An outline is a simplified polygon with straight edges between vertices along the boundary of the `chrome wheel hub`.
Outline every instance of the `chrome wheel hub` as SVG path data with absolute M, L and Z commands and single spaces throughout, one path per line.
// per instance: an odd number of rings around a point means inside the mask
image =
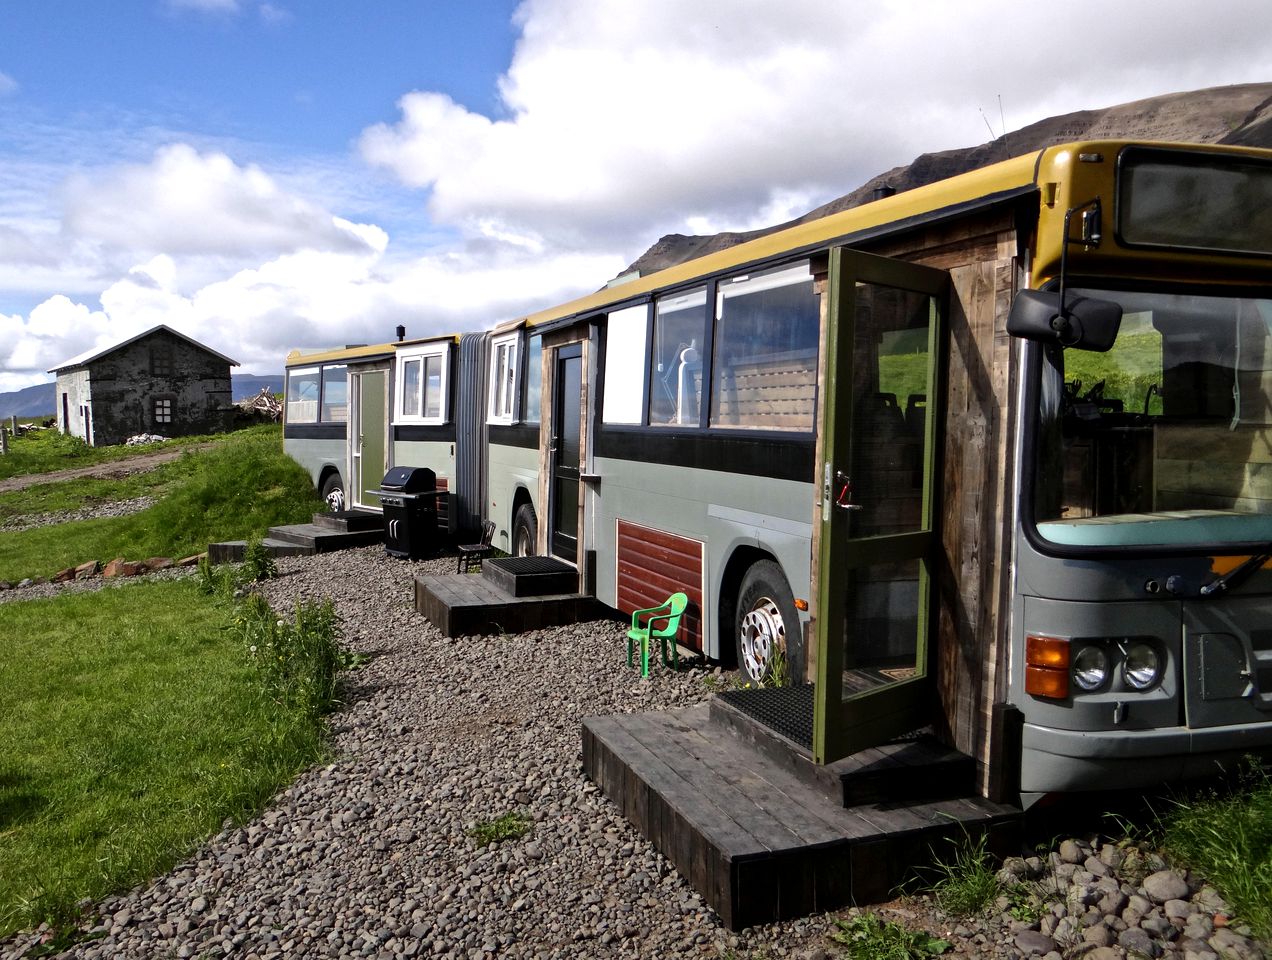
M 774 649 L 785 648 L 785 631 L 781 614 L 775 602 L 768 597 L 760 599 L 742 620 L 740 645 L 744 671 L 754 680 L 762 680 L 767 672 Z

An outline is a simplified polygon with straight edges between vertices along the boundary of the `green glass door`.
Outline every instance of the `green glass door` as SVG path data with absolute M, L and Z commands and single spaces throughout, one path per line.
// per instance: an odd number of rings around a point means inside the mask
M 375 491 L 379 489 L 386 469 L 387 458 L 386 375 L 384 371 L 367 371 L 352 376 L 355 381 L 353 394 L 357 402 L 352 440 L 353 482 L 350 501 L 356 506 L 379 509 L 379 498 Z
M 932 584 L 939 541 L 934 496 L 941 391 L 938 379 L 947 275 L 942 271 L 842 249 L 831 252 L 827 362 L 821 409 L 823 456 L 819 465 L 822 493 L 818 579 L 813 753 L 818 762 L 828 762 L 927 724 L 933 700 L 928 665 Z

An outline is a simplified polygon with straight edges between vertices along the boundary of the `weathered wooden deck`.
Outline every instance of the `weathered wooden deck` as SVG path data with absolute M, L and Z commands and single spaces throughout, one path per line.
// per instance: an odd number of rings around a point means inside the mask
M 418 576 L 415 581 L 415 608 L 448 637 L 522 631 L 579 622 L 604 615 L 605 609 L 592 597 L 577 592 L 578 574 L 574 567 L 544 557 L 524 557 L 484 560 L 481 575 L 457 574 Z
M 734 929 L 840 907 L 882 901 L 917 868 L 949 856 L 951 841 L 987 833 L 990 849 L 1013 853 L 1019 841 L 1020 810 L 973 797 L 934 799 L 882 799 L 846 807 L 836 800 L 824 774 L 800 775 L 790 761 L 785 762 L 726 724 L 713 722 L 709 705 L 673 711 L 585 719 L 583 730 L 584 771 L 704 897 L 729 928 Z M 916 747 L 906 743 L 879 748 L 861 767 L 875 777 L 889 767 L 905 770 L 915 765 L 888 757 L 889 750 L 916 759 Z

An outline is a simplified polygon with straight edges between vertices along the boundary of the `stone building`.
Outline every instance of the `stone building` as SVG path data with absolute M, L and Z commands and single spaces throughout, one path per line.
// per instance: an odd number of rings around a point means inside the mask
M 120 343 L 84 353 L 49 370 L 57 375 L 57 424 L 62 432 L 83 438 L 90 445 L 114 445 L 142 432 L 168 437 L 221 431 L 229 425 L 233 414 L 230 369 L 239 363 L 164 325 L 159 325 Z

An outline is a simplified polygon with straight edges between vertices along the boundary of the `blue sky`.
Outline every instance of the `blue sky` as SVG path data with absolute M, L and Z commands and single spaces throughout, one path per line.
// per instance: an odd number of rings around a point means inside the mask
M 414 335 L 483 328 L 599 287 L 663 234 L 757 228 L 795 216 L 922 152 L 971 145 L 1046 116 L 1206 86 L 1272 80 L 1272 7 L 1263 0 L 1218 0 L 1199 18 L 1193 0 L 1072 0 L 1061 9 L 977 0 L 877 0 L 835 4 L 819 0 L 532 0 L 500 2 L 276 0 L 8 0 L 0 6 L 0 392 L 44 381 L 49 366 L 164 322 L 243 362 L 244 372 L 276 371 L 288 349 L 390 339 L 398 322 Z

